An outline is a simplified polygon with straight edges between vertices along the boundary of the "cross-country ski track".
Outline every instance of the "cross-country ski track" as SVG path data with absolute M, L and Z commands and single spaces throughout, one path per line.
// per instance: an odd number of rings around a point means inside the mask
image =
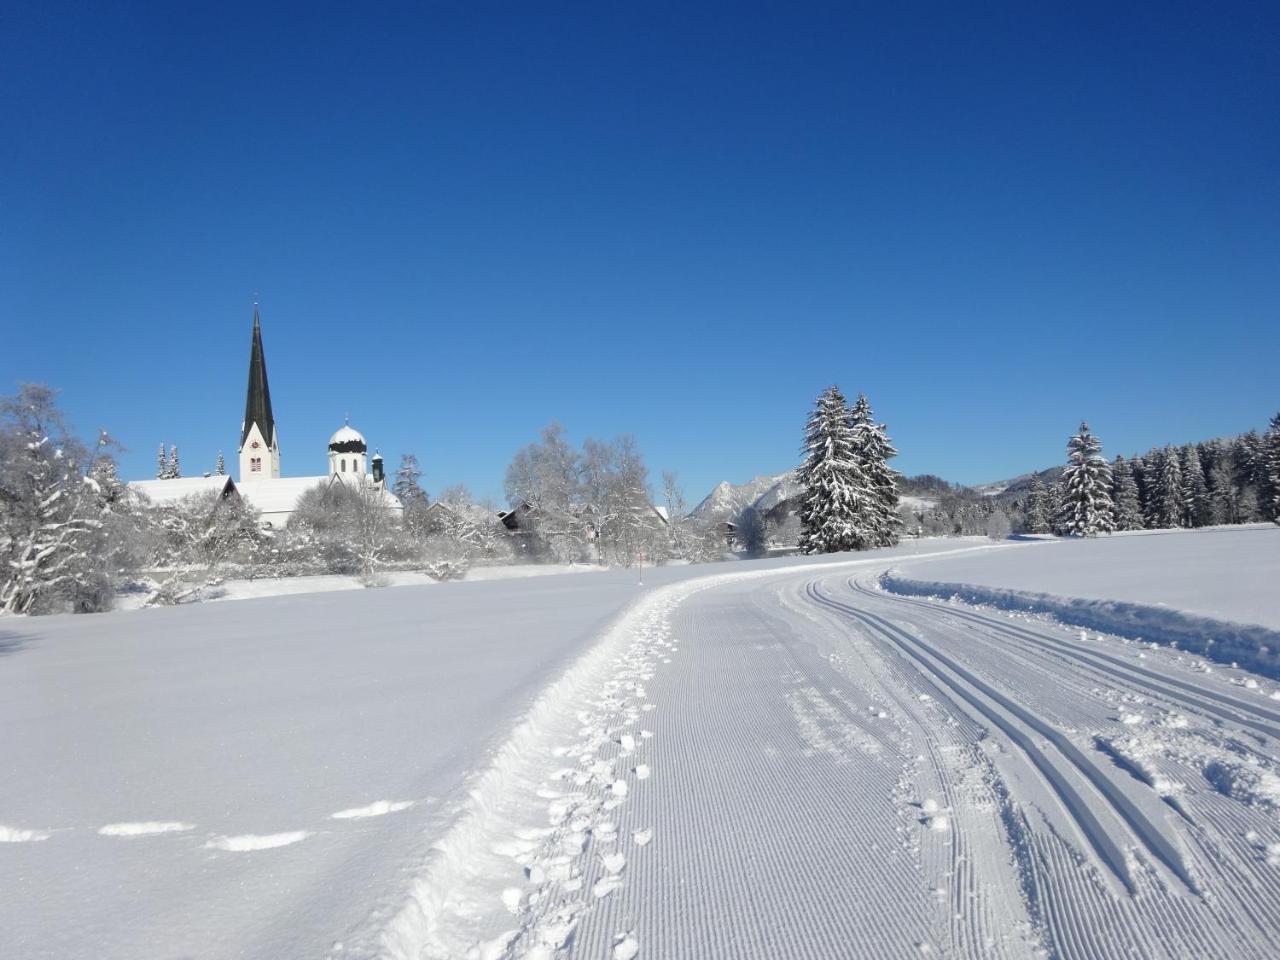
M 474 794 L 473 808 L 444 838 L 417 883 L 414 897 L 381 934 L 377 951 L 395 957 L 878 957 L 924 955 L 968 957 L 1273 957 L 1280 932 L 1280 839 L 1275 749 L 1280 733 L 1280 705 L 1259 685 L 1175 650 L 1093 635 L 1038 619 L 886 593 L 875 582 L 887 563 L 864 562 L 699 579 L 661 589 L 642 601 L 543 698 Z

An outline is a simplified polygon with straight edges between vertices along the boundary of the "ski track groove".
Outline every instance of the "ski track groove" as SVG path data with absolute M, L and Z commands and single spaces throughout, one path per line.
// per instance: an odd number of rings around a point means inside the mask
M 873 613 L 823 598 L 907 645 L 912 650 L 956 677 L 963 686 L 955 688 L 964 696 L 965 686 L 976 691 L 1048 741 L 1109 803 L 1112 810 L 1130 829 L 1155 859 L 1162 863 L 1193 893 L 1198 892 L 1196 880 L 1191 876 L 1175 843 L 1126 795 L 1060 730 L 979 677 L 952 657 L 942 653 L 897 625 Z M 1091 839 L 1096 840 L 1105 860 L 1131 892 L 1135 892 L 1134 882 L 1122 848 L 1107 829 L 1093 816 L 1084 796 L 1064 779 L 1058 779 L 1064 802 L 1074 803 L 1073 815 L 1092 829 Z M 975 708 L 988 713 L 1010 736 L 1028 737 L 1026 732 L 1000 720 L 978 698 L 970 699 Z M 1060 778 L 1061 772 L 1051 761 L 1041 769 Z M 1037 759 L 1046 755 L 1032 746 L 1026 747 Z
M 1181 831 L 1189 842 L 1184 858 L 1194 866 L 1193 875 L 1220 877 L 1200 901 L 1220 904 L 1214 916 L 1206 917 L 1196 898 L 1152 895 L 1149 886 L 1158 891 L 1163 885 L 1151 877 L 1142 882 L 1143 895 L 1107 905 L 1105 927 L 1113 944 L 1130 943 L 1134 952 L 1146 954 L 1158 943 L 1168 956 L 1268 956 L 1272 951 L 1258 946 L 1275 938 L 1275 911 L 1267 915 L 1256 907 L 1254 899 L 1275 904 L 1277 889 L 1274 871 L 1263 874 L 1245 872 L 1241 866 L 1250 860 L 1258 861 L 1260 841 L 1254 843 L 1253 856 L 1241 855 L 1234 837 L 1244 833 L 1250 822 L 1256 829 L 1262 817 L 1252 808 L 1203 790 L 1181 800 L 1215 805 L 1213 816 L 1182 817 L 1191 827 L 1201 820 L 1219 827 L 1221 834 L 1211 837 L 1198 829 Z M 1088 940 L 1070 916 L 1058 916 L 1058 906 L 1074 902 L 1065 888 L 1072 875 L 1060 866 L 1030 880 L 1062 890 L 1052 894 L 1045 919 L 1051 930 L 1051 939 L 1072 956 Z M 1174 699 L 1177 695 L 1164 688 L 1153 690 L 1143 679 L 1148 673 L 1162 680 L 1162 675 L 1140 668 L 1136 671 L 1122 669 L 1108 674 L 1110 680 L 1135 689 Z M 910 601 L 936 619 L 961 614 L 950 605 Z M 1258 727 L 1237 714 L 1217 710 L 1214 722 L 1228 721 L 1256 732 Z M 894 607 L 902 598 L 858 588 L 859 596 Z M 971 647 L 976 633 L 966 632 L 957 645 L 957 652 Z M 1217 691 L 1202 691 L 1215 698 L 1230 701 L 1237 709 L 1256 707 L 1227 697 L 1217 697 Z M 1257 753 L 1256 749 L 1236 743 L 1228 736 L 1223 743 L 1242 752 Z M 1058 654 L 1032 639 L 1041 656 Z M 1260 936 L 1230 937 L 1230 933 L 1257 930 Z M 1232 853 L 1225 856 L 1215 841 L 1234 848 Z M 1104 658 L 1125 669 L 1130 665 L 1104 654 Z M 997 650 L 996 642 L 985 636 L 981 643 Z M 1135 937 L 1135 930 L 1146 929 L 1146 939 Z M 1141 915 L 1134 916 L 1133 904 L 1141 903 Z M 1034 842 L 1044 850 L 1044 838 L 1034 837 Z M 1022 645 L 1029 639 L 1013 636 Z M 1071 676 L 1058 671 L 1059 680 Z M 1118 916 L 1112 906 L 1123 908 Z M 1195 688 L 1183 681 L 1179 686 Z
M 886 591 L 875 591 L 857 583 L 854 588 L 864 596 L 905 604 L 964 620 L 988 630 L 1043 648 L 1047 646 L 1056 652 L 1102 673 L 1111 679 L 1159 693 L 1167 699 L 1245 727 L 1272 739 L 1280 738 L 1280 711 L 1270 710 L 1264 704 L 1247 702 L 1222 691 L 1211 690 L 1174 676 L 1147 669 L 1094 649 L 1084 649 L 1066 640 L 1003 619 L 926 600 L 916 599 Z

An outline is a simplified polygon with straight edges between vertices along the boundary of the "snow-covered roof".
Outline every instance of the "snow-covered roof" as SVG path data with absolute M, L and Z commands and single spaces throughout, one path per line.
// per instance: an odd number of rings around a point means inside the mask
M 327 475 L 304 477 L 267 479 L 244 483 L 238 489 L 242 497 L 264 515 L 290 513 L 295 510 L 298 500 L 307 492 L 319 486 L 334 482 L 345 483 L 339 474 L 337 479 Z M 383 489 L 383 496 L 386 508 L 394 510 L 403 508 L 399 500 L 390 491 Z M 371 479 L 363 477 L 361 482 L 372 483 Z
M 353 428 L 348 424 L 344 424 L 341 428 L 332 435 L 329 440 L 329 445 L 344 443 L 357 442 L 361 444 L 367 444 L 365 437 L 358 431 Z
M 326 475 L 305 477 L 264 479 L 243 483 L 239 488 L 241 496 L 255 508 L 264 514 L 291 513 L 295 508 L 298 500 L 303 494 L 316 487 L 330 482 L 330 477 Z
M 191 477 L 137 481 L 128 481 L 128 488 L 144 495 L 155 505 L 169 504 L 191 495 L 211 492 L 226 492 L 238 490 L 231 476 Z

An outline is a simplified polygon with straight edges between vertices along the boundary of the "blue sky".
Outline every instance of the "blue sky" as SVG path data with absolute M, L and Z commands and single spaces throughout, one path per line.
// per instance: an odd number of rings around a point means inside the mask
M 901 449 L 898 468 L 977 483 L 1061 461 L 1067 435 L 1086 416 L 1112 453 L 1261 427 L 1280 404 L 1275 371 L 1280 235 L 1280 8 L 1270 5 L 975 5 L 414 4 L 410 5 L 12 4 L 0 8 L 0 392 L 28 379 L 60 387 L 73 422 L 84 431 L 104 425 L 129 447 L 124 473 L 148 477 L 158 441 L 179 443 L 187 474 L 210 468 L 219 448 L 233 461 L 244 397 L 253 297 L 259 295 L 285 474 L 321 473 L 326 439 L 347 414 L 390 461 L 416 451 L 431 492 L 456 481 L 495 495 L 511 454 L 555 418 L 576 438 L 634 432 L 652 469 L 677 468 L 694 502 L 721 478 L 739 481 L 792 466 L 811 399 L 829 382 L 867 393 Z

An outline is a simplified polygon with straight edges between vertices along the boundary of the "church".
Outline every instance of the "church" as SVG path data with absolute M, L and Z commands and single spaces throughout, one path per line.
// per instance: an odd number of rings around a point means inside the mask
M 155 504 L 169 503 L 195 493 L 216 490 L 226 495 L 237 494 L 259 511 L 264 529 L 279 529 L 286 526 L 303 494 L 319 486 L 338 483 L 368 490 L 380 499 L 386 509 L 399 519 L 404 507 L 387 488 L 383 460 L 376 451 L 370 461 L 365 437 L 346 422 L 328 439 L 327 452 L 328 473 L 319 476 L 282 477 L 281 454 L 277 426 L 273 412 L 258 307 L 255 303 L 246 401 L 238 452 L 239 483 L 223 476 L 135 481 L 129 486 L 143 493 Z

